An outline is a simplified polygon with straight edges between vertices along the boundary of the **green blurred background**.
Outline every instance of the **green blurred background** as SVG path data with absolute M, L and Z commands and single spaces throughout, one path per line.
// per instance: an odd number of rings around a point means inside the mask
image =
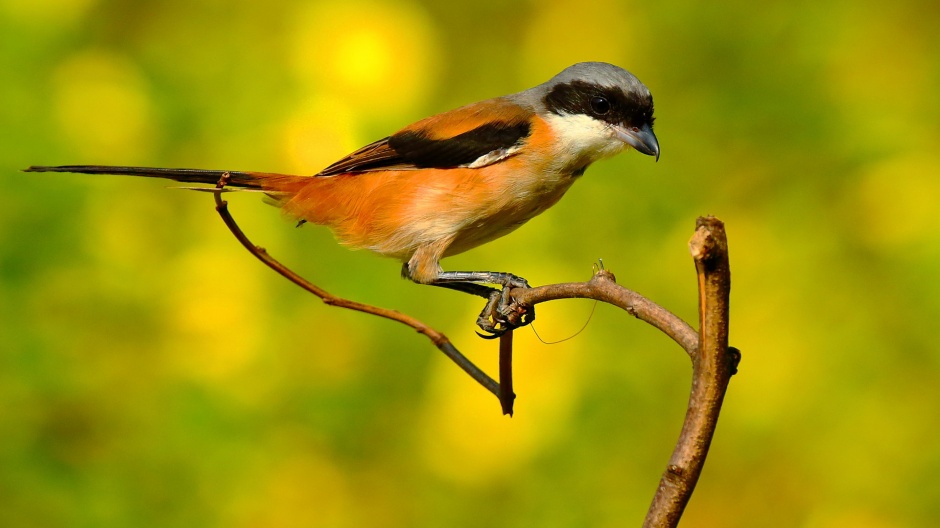
M 728 224 L 733 278 L 731 341 L 745 356 L 730 389 L 709 460 L 682 526 L 899 527 L 940 525 L 940 214 L 940 4 L 934 1 L 723 2 L 579 0 L 449 3 L 427 0 L 239 1 L 0 0 L 0 416 L 0 527 L 224 526 L 229 527 L 604 527 L 640 525 L 678 433 L 689 388 L 689 359 L 663 335 L 609 306 L 598 306 L 586 332 L 558 345 L 542 345 L 528 328 L 516 334 L 516 418 L 501 417 L 498 403 L 412 330 L 386 321 L 327 307 L 254 261 L 227 232 L 207 195 L 168 189 L 166 182 L 113 177 L 19 173 L 30 164 L 130 164 L 313 173 L 348 152 L 428 114 L 536 85 L 577 60 L 603 60 L 625 66 L 654 92 L 662 161 L 631 153 L 597 164 L 552 210 L 505 239 L 445 261 L 446 268 L 511 270 L 538 284 L 586 279 L 599 256 L 621 281 L 694 322 L 697 317 L 694 272 L 686 244 L 698 215 L 715 214 Z M 257 243 L 331 292 L 409 313 L 445 332 L 472 359 L 493 372 L 497 345 L 473 336 L 478 300 L 401 281 L 398 263 L 342 248 L 320 227 L 297 228 L 253 195 L 231 195 L 232 211 Z M 535 327 L 548 342 L 572 335 L 592 313 L 589 301 L 560 301 L 541 307 Z

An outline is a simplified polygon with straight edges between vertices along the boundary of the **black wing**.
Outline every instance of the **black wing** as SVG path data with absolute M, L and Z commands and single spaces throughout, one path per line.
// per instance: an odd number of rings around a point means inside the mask
M 372 170 L 398 168 L 409 168 L 407 163 L 398 152 L 389 145 L 389 136 L 357 150 L 319 172 L 316 176 L 329 176 L 343 173 L 362 172 Z
M 487 163 L 494 162 L 509 154 L 512 148 L 518 145 L 532 133 L 528 120 L 488 122 L 451 137 L 441 139 L 430 137 L 424 130 L 407 128 L 391 136 L 375 142 L 360 149 L 326 168 L 316 175 L 322 176 L 378 170 L 430 168 L 451 168 L 469 165 L 487 154 L 494 153 L 494 158 Z

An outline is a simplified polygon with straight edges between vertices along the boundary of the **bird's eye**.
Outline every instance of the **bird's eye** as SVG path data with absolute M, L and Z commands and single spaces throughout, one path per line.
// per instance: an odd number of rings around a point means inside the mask
M 593 112 L 597 115 L 606 115 L 610 110 L 610 103 L 605 97 L 597 96 L 592 98 L 591 103 L 591 107 Z

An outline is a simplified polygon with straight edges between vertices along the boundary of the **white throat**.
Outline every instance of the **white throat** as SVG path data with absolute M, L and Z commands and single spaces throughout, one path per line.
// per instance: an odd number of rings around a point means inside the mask
M 628 147 L 606 123 L 583 114 L 550 114 L 544 118 L 554 132 L 556 139 L 553 155 L 557 161 L 560 170 L 573 170 L 585 167 L 595 161 L 613 156 L 623 151 Z

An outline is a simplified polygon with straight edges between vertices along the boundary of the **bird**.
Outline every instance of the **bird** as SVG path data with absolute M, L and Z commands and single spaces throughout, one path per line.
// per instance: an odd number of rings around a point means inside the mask
M 649 90 L 636 76 L 619 66 L 602 62 L 582 62 L 569 66 L 546 82 L 517 93 L 480 101 L 422 119 L 347 155 L 312 176 L 240 171 L 89 165 L 32 166 L 24 171 L 122 175 L 164 178 L 186 183 L 215 185 L 227 173 L 226 189 L 262 191 L 291 218 L 330 228 L 340 243 L 402 261 L 402 276 L 417 283 L 443 287 L 485 297 L 488 303 L 477 322 L 487 337 L 495 337 L 534 320 L 534 309 L 523 310 L 523 317 L 509 320 L 511 288 L 529 288 L 527 280 L 508 272 L 444 271 L 439 261 L 445 257 L 462 253 L 512 232 L 559 201 L 592 163 L 631 149 L 659 160 L 660 146 L 654 131 L 653 99 Z

